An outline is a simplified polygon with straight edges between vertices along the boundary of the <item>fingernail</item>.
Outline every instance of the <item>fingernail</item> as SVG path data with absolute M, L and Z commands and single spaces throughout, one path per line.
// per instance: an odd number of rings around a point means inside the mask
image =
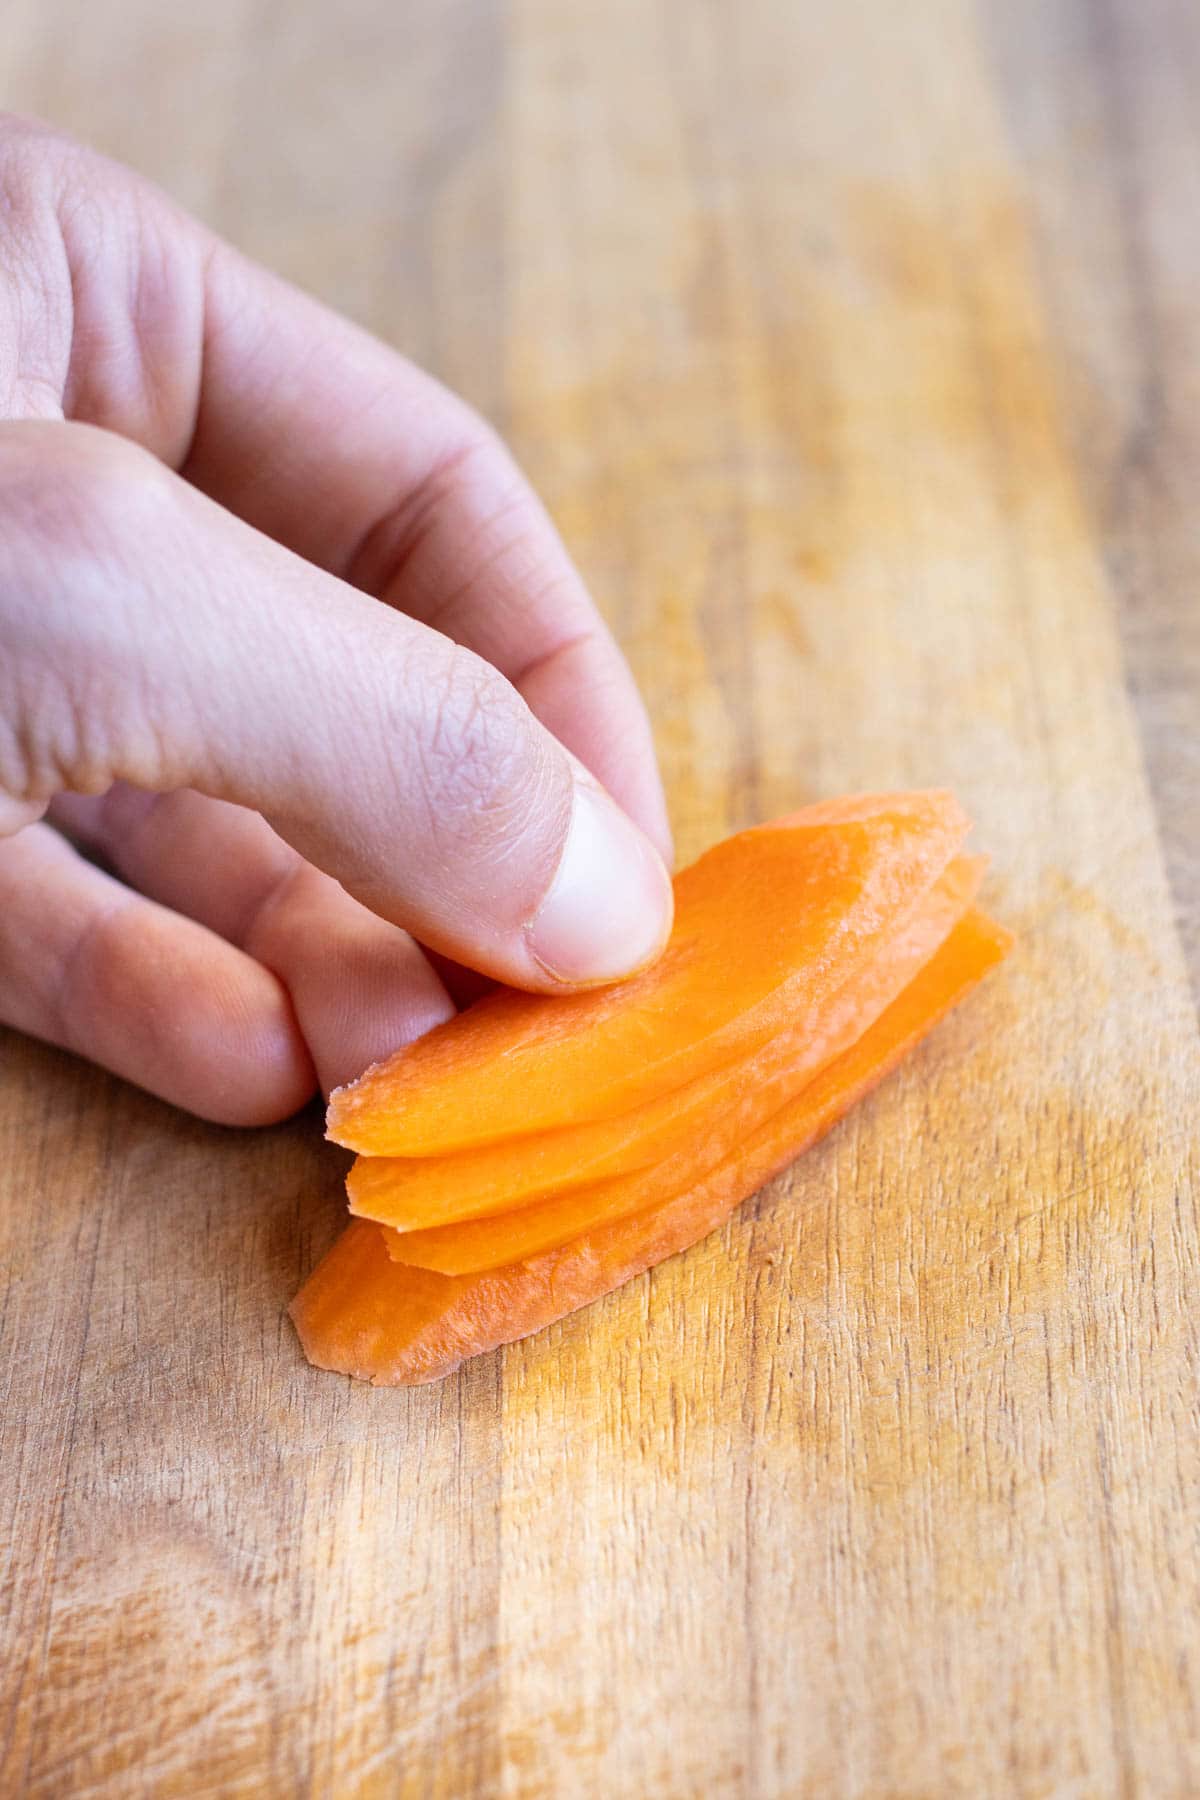
M 548 973 L 560 981 L 578 985 L 616 979 L 646 964 L 666 943 L 673 917 L 673 891 L 664 863 L 650 843 L 602 791 L 576 784 L 571 822 L 560 865 L 544 902 L 526 932 L 531 954 Z

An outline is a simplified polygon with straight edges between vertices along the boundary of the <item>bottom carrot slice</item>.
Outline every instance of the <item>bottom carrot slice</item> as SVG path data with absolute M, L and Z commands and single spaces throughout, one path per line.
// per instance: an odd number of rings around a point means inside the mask
M 900 1061 L 955 1004 L 1007 954 L 1012 936 L 979 911 L 971 910 L 907 988 L 852 1047 L 694 1186 L 661 1204 L 602 1226 L 542 1255 L 477 1274 L 449 1276 L 395 1262 L 388 1256 L 380 1225 L 355 1219 L 299 1291 L 289 1310 L 310 1363 L 383 1385 L 415 1385 L 444 1378 L 469 1357 L 529 1335 L 596 1299 L 708 1234 L 741 1203 L 823 1134 Z

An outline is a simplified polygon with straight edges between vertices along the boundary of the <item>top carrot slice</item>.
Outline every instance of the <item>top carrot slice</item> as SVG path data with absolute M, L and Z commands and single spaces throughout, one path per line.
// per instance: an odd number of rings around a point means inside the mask
M 936 791 L 830 801 L 721 842 L 676 878 L 676 928 L 658 963 L 612 988 L 559 997 L 498 991 L 330 1096 L 328 1136 L 368 1155 L 430 1156 L 622 1113 L 759 1047 L 785 1021 L 793 1027 L 825 1003 L 857 957 L 871 958 L 948 865 L 969 825 L 952 794 Z

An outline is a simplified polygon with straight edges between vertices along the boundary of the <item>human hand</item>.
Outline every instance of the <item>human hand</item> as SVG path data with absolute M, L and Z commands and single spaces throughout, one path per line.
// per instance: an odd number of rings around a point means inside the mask
M 491 431 L 467 407 L 386 347 L 244 259 L 136 177 L 45 128 L 10 118 L 0 128 L 0 773 L 0 1020 L 67 1047 L 206 1117 L 240 1125 L 278 1119 L 453 1011 L 444 985 L 413 939 L 504 982 L 547 991 L 616 977 L 653 957 L 670 927 L 669 836 L 648 725 L 630 675 L 545 514 Z M 82 857 L 68 838 L 101 855 L 112 875 Z

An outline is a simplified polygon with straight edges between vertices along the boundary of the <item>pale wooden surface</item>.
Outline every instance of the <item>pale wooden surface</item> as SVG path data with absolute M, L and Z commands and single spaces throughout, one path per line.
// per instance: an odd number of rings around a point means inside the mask
M 1016 960 L 873 1102 L 716 1237 L 587 1313 L 432 1390 L 375 1393 L 303 1366 L 282 1307 L 338 1224 L 339 1165 L 311 1118 L 254 1139 L 203 1128 L 61 1055 L 3 1036 L 0 1083 L 0 1793 L 6 1795 L 1184 1795 L 1200 1791 L 1196 1199 L 1199 987 L 1200 485 L 1200 17 L 1186 0 L 849 0 L 848 5 L 541 0 L 159 7 L 146 0 L 14 0 L 0 23 L 2 92 L 142 166 L 250 249 L 367 321 L 462 388 L 510 432 L 631 651 L 653 708 L 684 854 L 729 828 L 838 789 L 953 780 L 996 858 L 992 904 L 1022 935 Z

